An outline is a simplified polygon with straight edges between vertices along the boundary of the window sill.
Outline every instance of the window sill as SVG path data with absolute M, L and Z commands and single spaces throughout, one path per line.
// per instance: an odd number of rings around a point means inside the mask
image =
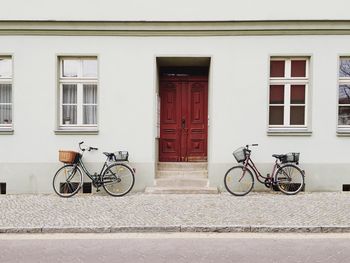
M 78 134 L 85 135 L 96 135 L 100 132 L 99 131 L 98 129 L 58 129 L 53 132 L 57 135 L 80 135 Z
M 268 128 L 267 135 L 270 136 L 311 136 L 313 132 L 305 128 L 299 129 L 301 128 L 270 128 L 269 130 Z
M 13 135 L 14 133 L 14 129 L 12 128 L 0 128 L 0 135 Z
M 350 137 L 350 129 L 338 129 L 337 132 L 337 136 L 342 137 Z

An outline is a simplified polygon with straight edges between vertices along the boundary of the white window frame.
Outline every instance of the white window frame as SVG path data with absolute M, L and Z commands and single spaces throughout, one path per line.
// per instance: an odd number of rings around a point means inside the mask
M 350 61 L 350 57 L 349 55 L 347 56 L 339 56 L 338 65 L 338 76 L 337 95 L 337 110 L 336 112 L 337 132 L 341 134 L 342 133 L 350 134 L 350 125 L 339 125 L 339 107 L 344 106 L 350 106 L 350 104 L 339 104 L 339 86 L 344 85 L 350 85 L 350 77 L 340 77 L 339 71 L 340 71 L 341 60 L 344 59 L 349 59 Z
M 80 131 L 88 130 L 96 130 L 98 126 L 98 92 L 99 87 L 98 80 L 98 65 L 97 67 L 97 77 L 83 77 L 83 60 L 96 60 L 97 64 L 98 64 L 98 60 L 96 56 L 60 56 L 59 59 L 59 111 L 58 122 L 60 130 L 82 130 Z M 77 86 L 77 103 L 71 105 L 77 105 L 77 124 L 65 124 L 62 117 L 63 113 L 63 84 L 71 84 Z M 97 86 L 97 103 L 93 104 L 92 103 L 86 104 L 83 103 L 83 88 L 84 84 L 93 84 Z M 78 77 L 67 77 L 63 76 L 63 61 L 68 60 L 79 60 Z M 93 105 L 97 107 L 96 117 L 97 123 L 95 124 L 83 124 L 83 105 Z
M 270 71 L 269 74 L 268 99 L 268 130 L 271 131 L 287 132 L 302 131 L 300 132 L 308 131 L 308 127 L 309 119 L 308 121 L 309 103 L 309 97 L 310 75 L 310 57 L 301 57 L 270 57 L 269 64 L 270 66 L 271 61 L 285 61 L 285 68 L 284 77 L 270 77 Z M 284 104 L 270 104 L 270 85 L 284 85 Z M 305 85 L 305 104 L 291 104 L 291 85 Z M 290 111 L 292 106 L 304 106 L 304 125 L 290 125 Z M 271 125 L 269 117 L 270 115 L 270 106 L 284 106 L 283 125 Z M 291 61 L 301 60 L 306 61 L 305 77 L 291 77 Z
M 2 77 L 0 74 L 0 84 L 10 84 L 11 86 L 11 97 L 12 99 L 10 103 L 1 103 L 0 101 L 0 105 L 11 105 L 12 112 L 11 119 L 11 123 L 7 124 L 0 124 L 0 131 L 9 131 L 13 130 L 13 125 L 14 121 L 13 114 L 14 116 L 13 101 L 13 60 L 12 56 L 4 55 L 0 55 L 0 58 L 3 59 L 9 59 L 11 62 L 11 75 L 8 77 Z

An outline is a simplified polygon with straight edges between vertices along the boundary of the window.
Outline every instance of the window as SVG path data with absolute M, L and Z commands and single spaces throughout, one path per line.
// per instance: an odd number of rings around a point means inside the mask
M 1 182 L 0 185 L 0 194 L 6 194 L 6 183 Z
M 307 126 L 307 98 L 309 82 L 309 58 L 270 58 L 270 65 L 269 106 L 269 130 L 279 129 L 298 130 L 306 130 Z
M 12 59 L 9 57 L 0 57 L 0 130 L 12 129 Z
M 59 125 L 61 129 L 82 129 L 97 128 L 97 90 L 98 86 L 97 67 L 97 58 L 60 58 L 60 77 L 59 82 L 60 96 Z
M 339 74 L 338 97 L 338 130 L 346 130 L 350 131 L 350 57 L 346 58 L 347 57 L 342 57 L 341 59 L 340 57 Z

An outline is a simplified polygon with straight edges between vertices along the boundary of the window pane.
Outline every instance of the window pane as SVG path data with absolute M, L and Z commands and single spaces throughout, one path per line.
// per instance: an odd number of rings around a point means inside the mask
M 306 61 L 304 60 L 292 60 L 291 63 L 291 77 L 305 77 L 306 75 Z
M 270 104 L 283 104 L 284 102 L 284 86 L 282 85 L 270 85 Z
M 304 125 L 305 119 L 305 106 L 291 106 L 290 113 L 290 124 L 293 125 Z
M 63 105 L 62 123 L 67 125 L 70 124 L 77 124 L 77 106 L 73 105 Z
M 11 124 L 12 122 L 12 105 L 0 105 L 0 124 Z
M 344 58 L 340 60 L 339 76 L 342 77 L 350 77 L 350 58 Z
M 348 106 L 341 106 L 339 107 L 338 118 L 338 124 L 341 125 L 350 125 L 350 107 Z
M 350 85 L 340 85 L 339 88 L 339 104 L 350 104 Z
M 12 85 L 10 84 L 0 84 L 0 103 L 11 103 L 12 101 Z
M 305 85 L 291 85 L 291 104 L 305 104 Z
M 97 85 L 93 84 L 84 84 L 83 87 L 84 90 L 83 101 L 84 104 L 97 104 Z
M 97 77 L 97 60 L 83 60 L 83 77 Z
M 284 107 L 282 106 L 270 106 L 269 115 L 269 124 L 272 125 L 283 125 L 284 123 Z
M 77 102 L 77 85 L 75 84 L 63 84 L 63 104 L 76 104 Z
M 80 64 L 78 60 L 63 60 L 63 77 L 78 77 L 79 65 Z
M 86 124 L 97 124 L 97 106 L 93 105 L 84 105 L 83 108 L 83 123 Z
M 285 69 L 285 61 L 281 60 L 283 61 L 270 61 L 270 77 L 284 77 Z
M 0 78 L 11 78 L 12 76 L 12 60 L 10 59 L 0 59 Z

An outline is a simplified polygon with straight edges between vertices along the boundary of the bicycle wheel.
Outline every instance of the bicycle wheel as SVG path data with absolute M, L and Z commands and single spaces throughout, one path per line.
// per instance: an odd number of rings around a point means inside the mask
M 300 168 L 297 166 L 293 164 L 286 164 L 282 166 L 276 171 L 275 178 L 275 182 L 279 190 L 284 193 L 290 195 L 296 194 L 301 191 L 304 186 L 304 175 Z
M 128 166 L 122 163 L 114 163 L 107 168 L 102 177 L 103 188 L 105 189 L 107 193 L 113 196 L 122 196 L 128 193 L 133 188 L 135 180 L 133 170 Z
M 70 164 L 66 165 L 65 165 L 58 170 L 55 175 L 53 179 L 53 186 L 54 190 L 59 196 L 64 197 L 70 197 L 76 194 L 80 189 L 81 188 L 83 179 L 82 174 L 80 170 L 77 166 Z
M 254 185 L 254 178 L 251 171 L 248 169 L 246 169 L 242 166 L 237 166 L 230 168 L 226 173 L 224 179 L 225 189 L 226 187 L 227 191 L 236 196 L 243 196 L 249 193 L 252 189 Z

